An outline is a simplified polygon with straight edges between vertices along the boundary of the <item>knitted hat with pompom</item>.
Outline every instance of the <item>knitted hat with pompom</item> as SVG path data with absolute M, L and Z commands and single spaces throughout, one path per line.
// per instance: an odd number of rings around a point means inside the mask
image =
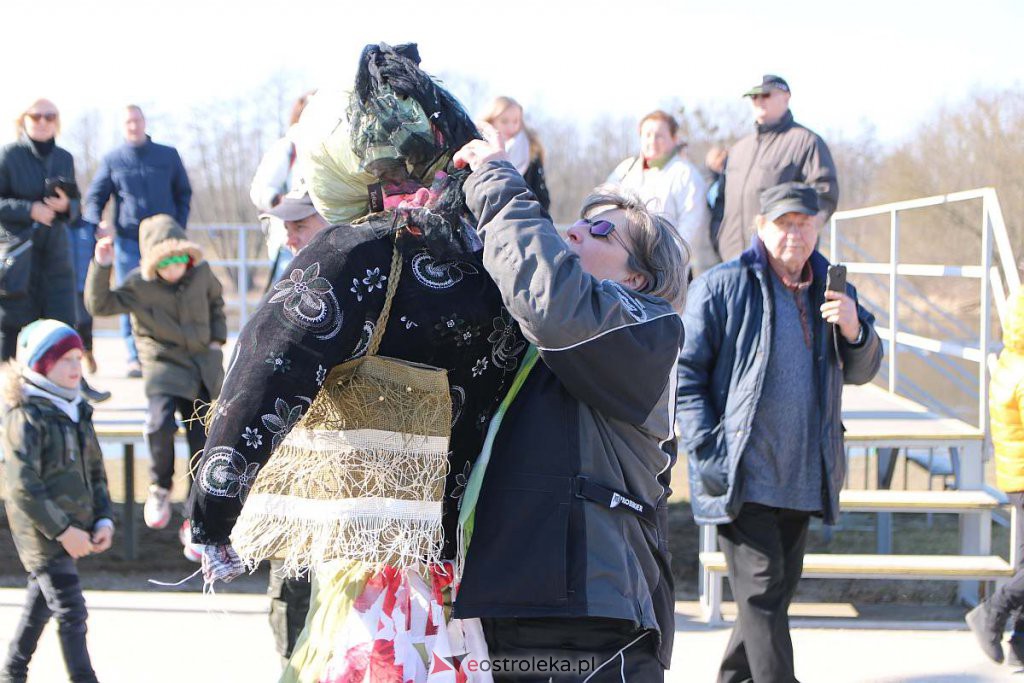
M 23 328 L 17 337 L 17 358 L 22 364 L 41 375 L 45 376 L 62 356 L 72 349 L 84 350 L 82 339 L 73 328 L 62 322 L 50 319 L 40 319 Z

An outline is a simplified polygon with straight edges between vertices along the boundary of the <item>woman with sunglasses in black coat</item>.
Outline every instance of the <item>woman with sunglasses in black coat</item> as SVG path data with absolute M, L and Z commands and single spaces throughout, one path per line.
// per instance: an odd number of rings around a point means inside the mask
M 0 148 L 0 257 L 0 284 L 0 361 L 7 361 L 15 355 L 17 334 L 22 327 L 40 318 L 56 319 L 71 325 L 75 325 L 75 289 L 72 263 L 69 256 L 67 225 L 78 217 L 79 209 L 73 158 L 69 152 L 55 144 L 60 128 L 60 117 L 57 107 L 47 99 L 36 99 L 14 120 L 19 140 Z

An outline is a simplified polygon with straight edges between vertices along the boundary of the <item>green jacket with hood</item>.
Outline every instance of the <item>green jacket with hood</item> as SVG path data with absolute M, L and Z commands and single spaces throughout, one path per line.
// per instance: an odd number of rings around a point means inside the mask
M 13 365 L 6 376 L 5 399 L 7 411 L 3 418 L 4 485 L 3 493 L 9 524 L 19 557 L 27 572 L 38 571 L 65 551 L 57 538 L 72 525 L 92 533 L 97 520 L 113 518 L 102 456 L 92 422 L 92 408 L 85 400 L 77 403 L 79 418 L 77 423 L 41 390 L 27 383 Z
M 92 262 L 87 277 L 85 295 L 86 308 L 96 317 L 130 313 L 143 373 L 146 396 L 167 395 L 188 399 L 196 399 L 204 386 L 211 399 L 219 395 L 224 375 L 222 350 L 209 348 L 212 342 L 225 343 L 227 329 L 221 285 L 203 256 L 201 247 L 186 239 L 185 231 L 169 215 L 161 214 L 143 220 L 140 229 L 140 267 L 130 273 L 120 287 L 111 290 L 110 281 L 111 267 Z M 191 258 L 187 273 L 176 283 L 170 284 L 157 275 L 157 264 L 167 256 L 187 253 Z

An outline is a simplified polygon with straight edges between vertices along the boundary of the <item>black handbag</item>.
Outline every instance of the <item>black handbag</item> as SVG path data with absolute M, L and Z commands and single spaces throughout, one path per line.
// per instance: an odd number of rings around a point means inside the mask
M 0 241 L 0 299 L 15 299 L 22 298 L 28 295 L 32 271 L 33 230 L 28 237 L 19 239 L 12 236 L 8 239 Z

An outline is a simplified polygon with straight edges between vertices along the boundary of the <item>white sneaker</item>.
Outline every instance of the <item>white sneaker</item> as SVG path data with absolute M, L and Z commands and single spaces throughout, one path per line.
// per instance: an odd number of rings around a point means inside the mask
M 171 507 L 169 497 L 170 491 L 155 484 L 149 486 L 149 494 L 144 506 L 144 519 L 145 523 L 149 528 L 156 529 L 162 529 L 166 527 L 170 521 L 171 517 Z
M 194 563 L 202 563 L 202 551 L 199 545 L 191 543 L 191 533 L 190 522 L 187 518 L 181 526 L 179 530 L 179 539 L 183 546 L 183 553 L 185 558 Z

